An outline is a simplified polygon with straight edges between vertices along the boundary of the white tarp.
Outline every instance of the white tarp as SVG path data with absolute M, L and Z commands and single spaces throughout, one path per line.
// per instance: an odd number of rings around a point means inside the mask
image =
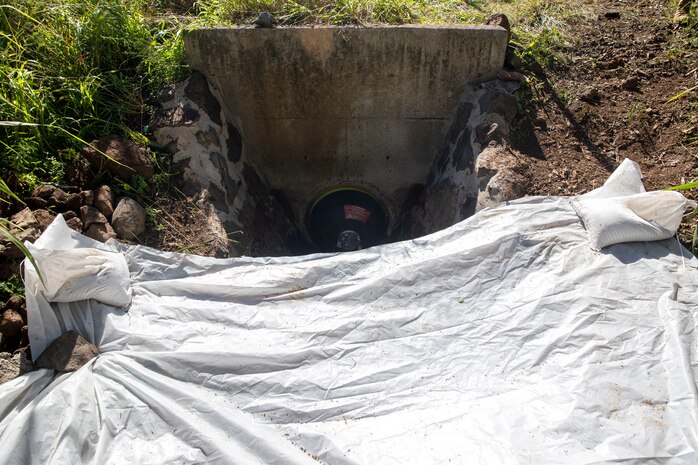
M 100 347 L 102 354 L 74 374 L 58 374 L 42 369 L 0 386 L 0 464 L 166 464 L 185 463 L 381 465 L 408 464 L 694 464 L 698 462 L 698 394 L 696 388 L 696 303 L 698 299 L 698 262 L 672 238 L 662 241 L 620 244 L 595 252 L 570 198 L 537 197 L 501 205 L 428 237 L 345 254 L 274 258 L 210 259 L 118 244 L 99 244 L 68 230 L 59 218 L 36 243 L 34 249 L 61 258 L 60 250 L 101 249 L 127 261 L 131 290 L 121 287 L 111 294 L 133 298 L 129 308 L 113 307 L 94 299 L 48 304 L 31 269 L 26 272 L 31 342 L 34 353 L 71 328 Z M 588 199 L 641 192 L 638 172 L 625 166 L 625 173 Z

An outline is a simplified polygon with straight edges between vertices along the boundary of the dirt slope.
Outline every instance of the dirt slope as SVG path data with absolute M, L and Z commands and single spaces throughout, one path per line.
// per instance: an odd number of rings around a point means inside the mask
M 518 149 L 535 157 L 529 165 L 532 195 L 571 195 L 585 192 L 601 185 L 611 171 L 626 157 L 641 164 L 647 189 L 660 189 L 692 180 L 698 176 L 698 143 L 690 141 L 696 137 L 697 91 L 668 104 L 672 97 L 697 84 L 698 63 L 695 52 L 687 52 L 684 41 L 685 30 L 673 22 L 673 12 L 667 9 L 666 1 L 600 0 L 583 4 L 591 13 L 572 21 L 566 31 L 568 45 L 564 54 L 567 64 L 563 69 L 536 74 L 533 81 L 534 100 L 528 109 L 529 118 L 521 122 Z

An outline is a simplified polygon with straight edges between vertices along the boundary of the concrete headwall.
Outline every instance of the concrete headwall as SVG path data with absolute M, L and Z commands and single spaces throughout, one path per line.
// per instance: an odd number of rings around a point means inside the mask
M 242 158 L 256 165 L 272 189 L 279 192 L 295 215 L 302 216 L 306 205 L 325 189 L 338 185 L 356 185 L 369 189 L 384 201 L 393 222 L 415 185 L 422 185 L 458 113 L 459 103 L 471 84 L 494 78 L 503 65 L 508 33 L 503 28 L 480 26 L 445 27 L 423 26 L 402 26 L 398 27 L 352 28 L 199 29 L 189 33 L 185 41 L 188 58 L 192 67 L 202 73 L 219 96 L 226 121 L 240 134 Z

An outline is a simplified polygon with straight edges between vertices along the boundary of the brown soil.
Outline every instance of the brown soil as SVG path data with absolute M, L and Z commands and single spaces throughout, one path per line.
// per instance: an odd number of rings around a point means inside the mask
M 673 23 L 673 13 L 662 0 L 599 0 L 584 2 L 590 13 L 572 21 L 565 32 L 569 44 L 563 53 L 565 64 L 556 70 L 530 75 L 534 103 L 520 122 L 517 149 L 534 157 L 528 167 L 532 195 L 572 195 L 586 192 L 601 185 L 616 166 L 627 157 L 641 164 L 647 190 L 661 189 L 690 181 L 698 177 L 698 145 L 690 140 L 696 136 L 696 91 L 667 104 L 673 97 L 697 84 L 698 60 L 696 51 L 686 51 L 683 26 Z M 691 198 L 697 193 L 686 193 Z

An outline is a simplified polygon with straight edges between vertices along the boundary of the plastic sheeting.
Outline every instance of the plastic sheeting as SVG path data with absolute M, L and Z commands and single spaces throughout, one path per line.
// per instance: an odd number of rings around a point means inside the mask
M 600 252 L 592 250 L 584 227 L 568 198 L 526 198 L 486 210 L 465 221 L 427 237 L 344 254 L 275 258 L 210 259 L 115 243 L 100 245 L 67 229 L 59 218 L 36 243 L 36 248 L 56 251 L 92 248 L 122 253 L 128 263 L 132 301 L 129 308 L 113 307 L 93 299 L 49 304 L 30 269 L 27 273 L 31 340 L 33 351 L 71 328 L 100 347 L 102 354 L 72 375 L 39 370 L 0 386 L 0 464 L 116 464 L 155 463 L 286 464 L 561 464 L 634 463 L 690 464 L 698 462 L 695 311 L 697 299 L 698 263 L 675 240 L 613 245 Z M 631 170 L 606 189 L 606 195 L 630 195 L 642 189 L 638 174 Z

